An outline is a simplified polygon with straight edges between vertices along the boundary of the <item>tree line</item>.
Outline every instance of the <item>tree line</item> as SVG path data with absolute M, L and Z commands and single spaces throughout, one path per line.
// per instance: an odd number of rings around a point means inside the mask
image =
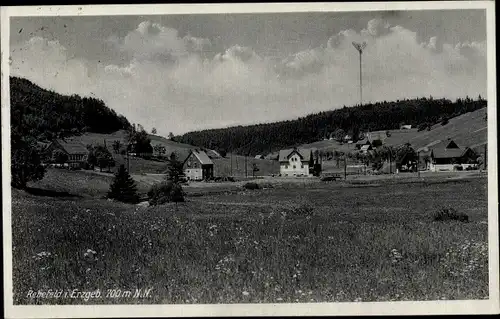
M 50 141 L 56 138 L 67 136 L 78 135 L 85 132 L 111 133 L 121 129 L 128 129 L 131 125 L 123 115 L 119 115 L 113 110 L 106 106 L 102 100 L 94 98 L 75 95 L 68 96 L 59 94 L 55 92 L 43 89 L 26 79 L 10 76 L 11 126 L 20 131 L 20 133 L 34 137 L 40 141 Z
M 386 101 L 366 104 L 361 106 L 349 107 L 313 114 L 293 120 L 245 126 L 238 126 L 220 129 L 212 129 L 190 132 L 174 138 L 175 141 L 216 150 L 244 155 L 266 154 L 284 148 L 313 142 L 336 135 L 337 139 L 340 132 L 349 134 L 355 142 L 362 132 L 397 129 L 402 125 L 411 125 L 420 129 L 429 129 L 433 125 L 439 123 L 445 124 L 450 118 L 486 107 L 488 102 L 480 96 L 476 99 L 466 98 L 459 98 L 454 101 L 447 99 L 422 98 L 398 100 L 390 102 Z

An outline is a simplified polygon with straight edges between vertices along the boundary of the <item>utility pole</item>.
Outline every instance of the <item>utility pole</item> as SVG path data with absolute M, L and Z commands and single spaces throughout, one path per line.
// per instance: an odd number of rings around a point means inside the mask
M 245 157 L 245 177 L 248 177 L 247 170 L 248 167 L 247 166 L 248 152 L 247 155 Z
M 352 43 L 355 48 L 359 53 L 359 63 L 360 69 L 359 73 L 360 87 L 359 86 L 360 94 L 360 104 L 361 106 L 363 101 L 362 98 L 362 53 L 366 46 L 366 42 L 360 43 L 352 42 Z
M 347 164 L 346 159 L 347 161 L 347 157 L 345 154 L 344 159 L 344 177 L 345 181 L 347 177 Z
M 419 179 L 420 177 L 420 171 L 419 167 L 420 159 L 420 149 L 417 153 L 417 162 L 416 166 L 418 174 Z
M 484 147 L 484 160 L 483 158 L 484 166 L 485 171 L 487 168 L 487 144 L 485 144 Z
M 230 176 L 233 176 L 233 168 L 232 164 L 233 166 L 232 159 L 232 153 L 230 153 Z

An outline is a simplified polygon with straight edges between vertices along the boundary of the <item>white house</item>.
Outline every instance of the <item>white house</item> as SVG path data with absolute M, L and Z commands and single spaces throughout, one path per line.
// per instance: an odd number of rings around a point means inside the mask
M 183 164 L 183 171 L 185 175 L 188 180 L 204 180 L 212 178 L 214 169 L 214 164 L 205 152 L 200 150 L 192 150 L 184 161 Z
M 295 148 L 291 149 L 280 150 L 279 157 L 280 168 L 280 172 L 281 176 L 312 176 L 314 163 L 313 157 L 313 153 L 314 149 L 299 149 Z
M 413 125 L 401 125 L 400 129 L 403 130 L 411 130 L 412 126 Z

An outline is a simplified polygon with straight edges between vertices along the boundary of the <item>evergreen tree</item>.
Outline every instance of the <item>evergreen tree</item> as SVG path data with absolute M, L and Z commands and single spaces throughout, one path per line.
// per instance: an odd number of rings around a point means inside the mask
M 113 149 L 115 153 L 115 154 L 119 154 L 121 147 L 121 142 L 119 140 L 115 140 L 113 143 Z
M 181 162 L 177 160 L 177 158 L 173 152 L 170 158 L 169 163 L 167 169 L 167 180 L 177 183 L 179 182 L 180 178 L 183 174 L 182 164 Z
M 42 163 L 42 155 L 34 140 L 26 136 L 24 137 L 18 136 L 13 130 L 11 146 L 11 183 L 14 188 L 25 189 L 28 181 L 37 181 L 42 179 L 45 173 L 45 169 Z
M 110 186 L 110 190 L 108 193 L 108 198 L 116 199 L 116 200 L 128 203 L 134 203 L 138 202 L 139 198 L 137 191 L 137 187 L 135 181 L 131 177 L 125 168 L 125 167 L 122 163 L 119 168 L 111 185 Z

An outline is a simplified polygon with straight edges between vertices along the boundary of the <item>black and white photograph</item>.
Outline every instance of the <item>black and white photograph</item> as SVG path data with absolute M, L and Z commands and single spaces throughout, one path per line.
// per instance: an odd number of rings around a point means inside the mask
M 2 7 L 2 170 L 5 316 L 10 318 L 89 317 L 178 316 L 499 313 L 495 24 L 494 1 L 435 2 L 247 4 Z

